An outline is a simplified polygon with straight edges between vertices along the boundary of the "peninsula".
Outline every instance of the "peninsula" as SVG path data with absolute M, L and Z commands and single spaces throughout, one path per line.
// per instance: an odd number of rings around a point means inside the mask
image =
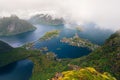
M 60 30 L 54 30 L 47 32 L 43 35 L 44 36 L 40 38 L 39 41 L 44 41 L 49 40 L 55 37 L 58 37 L 60 32 Z
M 96 45 L 85 39 L 80 38 L 76 32 L 75 36 L 71 37 L 73 38 L 68 38 L 64 37 L 64 38 L 60 40 L 61 42 L 66 43 L 73 46 L 82 47 L 86 47 L 93 51 L 94 50 L 100 46 Z

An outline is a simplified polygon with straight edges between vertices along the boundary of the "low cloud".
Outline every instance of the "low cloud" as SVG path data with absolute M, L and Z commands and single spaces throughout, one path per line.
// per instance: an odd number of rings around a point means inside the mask
M 22 18 L 28 18 L 32 15 L 36 13 L 47 13 L 54 14 L 58 17 L 63 17 L 69 22 L 76 22 L 80 24 L 83 24 L 88 22 L 92 22 L 98 25 L 99 28 L 104 29 L 110 29 L 115 31 L 116 30 L 120 29 L 120 8 L 119 10 L 120 4 L 120 0 L 0 0 L 0 15 L 3 16 L 9 16 L 11 14 L 15 14 Z

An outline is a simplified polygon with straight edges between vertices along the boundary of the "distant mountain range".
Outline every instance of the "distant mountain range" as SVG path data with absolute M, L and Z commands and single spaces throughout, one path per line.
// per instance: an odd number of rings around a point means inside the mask
M 40 24 L 44 25 L 57 26 L 64 25 L 64 19 L 62 18 L 55 18 L 48 14 L 38 14 L 33 16 L 29 19 L 29 23 L 30 22 L 34 24 Z
M 26 21 L 18 18 L 17 16 L 13 15 L 10 17 L 6 17 L 0 18 L 0 36 L 5 36 L 14 35 L 22 33 L 29 31 L 35 30 L 36 29 L 33 25 Z
M 70 66 L 74 68 L 73 70 L 65 71 L 61 73 L 56 73 L 54 77 L 55 78 L 50 79 L 53 80 L 117 80 L 107 72 L 101 73 L 95 70 L 94 68 L 90 67 L 83 68 L 79 68 L 79 66 L 73 65 Z

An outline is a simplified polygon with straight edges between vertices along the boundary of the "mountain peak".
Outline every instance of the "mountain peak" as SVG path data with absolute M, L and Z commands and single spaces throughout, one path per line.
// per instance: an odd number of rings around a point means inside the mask
M 63 18 L 58 18 L 53 16 L 49 14 L 37 14 L 33 16 L 29 19 L 29 23 L 30 22 L 34 24 L 39 24 L 46 25 L 55 26 L 64 25 L 64 21 Z
M 110 36 L 111 37 L 107 39 L 105 43 L 106 45 L 109 44 L 116 44 L 120 45 L 120 30 L 116 32 Z
M 26 32 L 31 31 L 36 29 L 32 24 L 24 20 L 20 19 L 15 15 L 11 15 L 10 17 L 4 17 L 0 19 L 0 36 L 5 36 L 14 35 Z

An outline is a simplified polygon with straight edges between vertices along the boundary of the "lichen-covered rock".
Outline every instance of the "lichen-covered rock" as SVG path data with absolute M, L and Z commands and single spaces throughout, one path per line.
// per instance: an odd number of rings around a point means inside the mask
M 102 73 L 104 74 L 100 73 L 93 68 L 91 67 L 85 67 L 87 68 L 82 68 L 78 70 L 65 71 L 61 73 L 58 74 L 60 75 L 55 75 L 54 79 L 53 77 L 52 80 L 117 80 L 108 73 L 106 72 Z

